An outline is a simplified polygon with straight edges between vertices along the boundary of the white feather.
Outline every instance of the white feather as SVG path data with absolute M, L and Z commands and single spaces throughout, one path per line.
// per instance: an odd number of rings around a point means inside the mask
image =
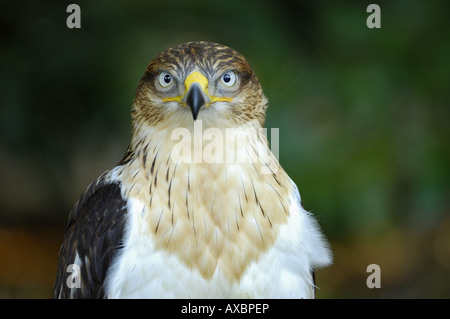
M 327 245 L 313 217 L 301 207 L 297 188 L 297 193 L 291 196 L 290 216 L 288 222 L 279 228 L 279 236 L 272 247 L 256 261 L 247 268 L 239 282 L 229 282 L 218 268 L 210 280 L 204 278 L 195 270 L 190 269 L 175 256 L 166 251 L 156 249 L 151 236 L 142 236 L 138 230 L 145 226 L 141 214 L 144 204 L 136 199 L 131 199 L 128 206 L 129 216 L 125 233 L 125 246 L 113 263 L 106 280 L 106 290 L 108 298 L 314 298 L 311 272 L 313 268 L 325 266 L 331 263 L 331 255 Z

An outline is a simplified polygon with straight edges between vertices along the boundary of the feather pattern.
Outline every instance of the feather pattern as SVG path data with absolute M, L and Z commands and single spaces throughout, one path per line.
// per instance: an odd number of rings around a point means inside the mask
M 257 77 L 244 57 L 236 51 L 223 45 L 206 42 L 190 42 L 163 52 L 151 61 L 138 86 L 131 113 L 133 133 L 130 145 L 118 166 L 99 177 L 78 200 L 71 212 L 59 258 L 58 272 L 53 297 L 167 298 L 314 298 L 314 269 L 331 263 L 331 252 L 313 217 L 302 208 L 299 191 L 270 150 L 268 141 L 262 130 L 268 103 Z M 201 108 L 195 122 L 182 96 L 190 89 L 182 83 L 192 72 L 199 72 L 208 84 L 202 88 L 206 101 L 212 95 L 215 102 Z M 80 265 L 81 288 L 69 289 L 65 283 L 68 264 Z M 220 76 L 226 72 L 234 72 L 238 81 L 233 87 L 227 88 L 220 84 Z M 157 84 L 161 71 L 169 74 L 176 80 L 166 89 Z M 187 160 L 180 160 L 180 150 L 190 155 Z M 206 155 L 213 155 L 214 160 L 208 160 Z M 225 137 L 220 144 L 214 143 Z

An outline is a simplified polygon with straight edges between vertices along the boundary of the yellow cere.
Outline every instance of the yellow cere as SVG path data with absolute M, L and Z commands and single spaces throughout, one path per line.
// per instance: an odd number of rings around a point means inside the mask
M 183 95 L 184 96 L 180 96 L 164 98 L 161 101 L 166 102 L 175 101 L 183 104 L 183 106 L 186 106 L 186 103 L 182 102 L 183 99 L 189 90 L 192 84 L 195 82 L 199 84 L 203 92 L 210 98 L 210 102 L 206 104 L 207 108 L 211 103 L 222 101 L 232 102 L 232 98 L 226 97 L 209 96 L 208 91 L 208 79 L 204 75 L 197 71 L 190 74 L 186 79 L 184 83 L 185 85 L 185 91 Z
M 185 83 L 185 90 L 184 95 L 188 92 L 192 84 L 195 82 L 199 83 L 203 91 L 203 92 L 207 94 L 208 90 L 208 81 L 206 77 L 204 75 L 197 71 L 195 71 L 190 74 L 186 79 L 184 83 Z

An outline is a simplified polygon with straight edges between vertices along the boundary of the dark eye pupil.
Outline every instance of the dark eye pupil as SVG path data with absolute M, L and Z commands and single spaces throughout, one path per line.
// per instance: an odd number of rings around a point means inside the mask
M 223 75 L 223 79 L 225 83 L 227 83 L 231 81 L 231 77 L 230 74 L 227 73 Z
M 171 79 L 171 76 L 167 74 L 164 76 L 164 82 L 166 83 L 170 83 Z

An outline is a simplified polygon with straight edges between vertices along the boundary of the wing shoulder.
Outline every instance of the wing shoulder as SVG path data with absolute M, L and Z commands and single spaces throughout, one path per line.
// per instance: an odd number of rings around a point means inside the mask
M 295 213 L 298 218 L 297 221 L 297 229 L 302 245 L 303 252 L 308 259 L 311 284 L 311 296 L 315 295 L 316 282 L 314 270 L 323 267 L 330 265 L 332 263 L 333 257 L 332 252 L 325 237 L 322 233 L 319 225 L 314 216 L 309 212 L 304 209 L 299 191 L 295 183 L 291 180 L 293 188 L 291 207 L 291 213 Z
M 318 268 L 328 266 L 332 261 L 332 253 L 327 240 L 323 234 L 318 223 L 312 214 L 304 209 L 302 203 L 299 191 L 295 183 L 291 180 L 294 190 L 293 196 L 294 200 L 291 206 L 291 211 L 300 213 L 301 218 L 299 220 L 300 229 L 299 230 L 302 235 L 302 241 L 307 248 L 307 251 L 311 261 L 312 268 Z
M 121 196 L 121 185 L 120 181 L 109 179 L 107 172 L 94 181 L 79 198 L 70 213 L 63 241 L 59 254 L 57 275 L 52 298 L 104 298 L 103 284 L 110 264 L 116 253 L 121 248 L 127 210 L 127 201 Z M 80 273 L 75 273 L 73 267 L 67 268 L 71 265 L 76 265 Z

